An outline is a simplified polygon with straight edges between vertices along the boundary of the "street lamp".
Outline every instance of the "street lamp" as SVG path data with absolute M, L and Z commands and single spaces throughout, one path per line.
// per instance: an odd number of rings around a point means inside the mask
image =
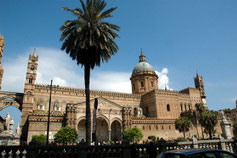
M 96 98 L 95 97 L 94 104 L 93 119 L 93 129 L 92 138 L 92 142 L 95 142 L 96 144 L 96 113 L 98 106 L 98 99 Z
M 53 79 L 52 81 L 51 79 L 50 92 L 49 103 L 48 116 L 47 129 L 46 145 L 50 144 L 49 143 L 49 133 L 50 121 L 50 117 L 51 103 L 52 87 Z

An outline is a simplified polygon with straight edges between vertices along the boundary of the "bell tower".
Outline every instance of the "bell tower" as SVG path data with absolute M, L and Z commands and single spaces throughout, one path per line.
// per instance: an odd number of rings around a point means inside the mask
M 2 58 L 3 54 L 2 56 L 4 50 L 5 42 L 4 43 L 4 38 L 1 34 L 0 36 L 0 91 L 1 89 L 2 81 L 4 70 L 2 64 Z
M 157 89 L 158 89 L 158 77 L 153 68 L 146 60 L 146 56 L 144 55 L 142 51 L 141 50 L 141 54 L 139 57 L 139 63 L 137 64 L 133 70 L 133 72 L 131 78 L 130 78 L 132 86 L 132 93 L 135 94 L 144 94 L 152 90 Z
M 24 95 L 22 107 L 21 126 L 20 124 L 22 131 L 21 140 L 24 141 L 28 140 L 27 139 L 28 125 L 27 120 L 29 113 L 33 111 L 34 95 L 35 83 L 37 75 L 38 60 L 38 56 L 36 55 L 36 51 L 35 48 L 33 54 L 29 55 L 27 70 L 26 75 L 25 86 L 24 91 Z
M 196 77 L 194 77 L 195 88 L 199 89 L 202 101 L 202 102 L 204 105 L 205 107 L 206 103 L 206 98 L 204 84 L 202 76 L 200 76 L 197 72 Z
M 32 90 L 34 87 L 37 75 L 38 61 L 38 55 L 36 54 L 36 50 L 35 48 L 33 54 L 29 55 L 27 70 L 25 84 L 25 92 L 29 90 Z

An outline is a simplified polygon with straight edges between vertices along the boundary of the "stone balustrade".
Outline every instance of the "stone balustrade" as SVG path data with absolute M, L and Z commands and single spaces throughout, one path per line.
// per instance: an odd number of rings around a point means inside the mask
M 198 141 L 194 138 L 192 141 L 184 142 L 173 143 L 162 141 L 154 143 L 144 144 L 130 144 L 108 145 L 104 145 L 88 146 L 83 144 L 67 146 L 37 146 L 31 145 L 33 146 L 0 146 L 0 157 L 6 158 L 9 157 L 20 157 L 18 158 L 32 157 L 37 158 L 42 157 L 46 158 L 51 157 L 66 157 L 95 158 L 130 158 L 137 157 L 135 158 L 144 157 L 156 157 L 160 153 L 164 151 L 173 150 L 183 150 L 203 148 L 220 149 L 226 150 L 232 152 L 237 153 L 237 142 L 231 139 L 227 140 L 223 139 L 223 138 L 215 140 L 204 140 Z

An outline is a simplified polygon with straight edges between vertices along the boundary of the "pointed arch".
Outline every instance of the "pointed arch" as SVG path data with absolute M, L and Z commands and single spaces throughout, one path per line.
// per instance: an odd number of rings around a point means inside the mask
M 7 96 L 2 96 L 0 99 L 0 111 L 5 108 L 9 106 L 13 106 L 20 110 L 21 112 L 22 108 L 22 100 L 20 100 L 14 95 L 5 95 Z

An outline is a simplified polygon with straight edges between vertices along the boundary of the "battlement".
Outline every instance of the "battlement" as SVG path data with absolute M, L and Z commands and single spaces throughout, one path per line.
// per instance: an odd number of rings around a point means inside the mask
M 139 94 L 132 94 L 128 93 L 114 92 L 106 91 L 94 90 L 90 90 L 90 94 L 96 96 L 108 96 L 121 98 L 121 97 L 125 98 L 129 98 L 140 99 L 141 97 L 141 95 Z M 63 95 L 63 92 L 69 92 L 70 94 L 71 95 L 76 94 L 74 95 L 83 94 L 84 96 L 85 92 L 85 89 L 78 88 L 62 87 L 58 85 L 53 85 L 53 91 L 56 92 L 62 92 Z M 50 85 L 40 84 L 36 84 L 35 87 L 36 91 L 38 88 L 38 90 L 42 89 L 43 90 L 48 90 L 50 89 Z
M 168 124 L 173 123 L 176 121 L 173 119 L 158 119 L 155 117 L 150 117 L 138 118 L 132 117 L 132 123 L 137 124 L 159 124 L 157 123 L 162 124 Z
M 166 90 L 160 89 L 156 89 L 154 90 L 153 90 L 143 95 L 144 96 L 148 95 L 152 93 L 161 94 L 166 95 L 181 96 L 189 96 L 189 94 L 187 93 L 182 92 L 184 91 L 180 91 Z M 194 87 L 193 89 L 195 89 Z

